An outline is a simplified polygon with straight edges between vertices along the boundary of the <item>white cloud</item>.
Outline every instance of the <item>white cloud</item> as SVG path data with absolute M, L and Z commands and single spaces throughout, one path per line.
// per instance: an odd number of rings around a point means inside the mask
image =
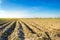
M 0 10 L 0 18 L 21 18 L 26 16 L 27 14 L 26 13 L 28 12 L 24 11 L 8 11 Z
M 57 15 L 52 13 L 47 12 L 43 12 L 31 13 L 31 11 L 27 10 L 21 10 L 17 11 L 19 10 L 15 11 L 17 10 L 12 11 L 0 10 L 0 18 L 29 18 L 33 17 L 31 18 L 35 17 L 39 17 L 37 18 L 42 17 L 43 18 L 56 17 L 60 17 L 57 13 Z
M 4 10 L 0 10 L 0 13 L 4 13 L 5 11 Z

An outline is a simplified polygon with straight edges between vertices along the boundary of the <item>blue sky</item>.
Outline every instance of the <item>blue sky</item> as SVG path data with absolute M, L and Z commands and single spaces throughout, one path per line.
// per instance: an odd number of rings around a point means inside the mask
M 44 18 L 48 17 L 46 18 L 51 17 L 60 17 L 60 0 L 0 0 L 0 17 L 8 17 L 13 18 L 11 17 L 16 18 L 20 17 L 18 18 L 25 17 L 29 18 L 32 17 L 40 17 L 38 18 L 42 17 Z

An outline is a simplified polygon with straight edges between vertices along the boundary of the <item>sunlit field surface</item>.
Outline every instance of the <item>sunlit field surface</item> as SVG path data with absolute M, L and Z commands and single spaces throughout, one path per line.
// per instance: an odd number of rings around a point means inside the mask
M 60 40 L 60 18 L 0 18 L 0 40 Z

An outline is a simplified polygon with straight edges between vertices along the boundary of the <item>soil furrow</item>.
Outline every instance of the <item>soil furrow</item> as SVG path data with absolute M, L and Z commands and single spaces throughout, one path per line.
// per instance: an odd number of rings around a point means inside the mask
M 8 29 L 2 34 L 1 39 L 2 40 L 8 40 L 8 36 L 10 36 L 12 32 L 13 32 L 15 28 L 16 22 L 14 22 L 9 29 Z
M 19 26 L 18 30 L 19 30 L 18 36 L 20 40 L 24 40 L 25 39 L 24 35 L 25 37 L 22 26 L 19 21 Z
M 2 30 L 12 22 L 9 22 L 5 24 L 1 26 L 0 25 L 0 30 Z
M 33 30 L 33 29 L 30 28 L 26 23 L 22 22 L 31 32 L 31 33 L 36 34 Z

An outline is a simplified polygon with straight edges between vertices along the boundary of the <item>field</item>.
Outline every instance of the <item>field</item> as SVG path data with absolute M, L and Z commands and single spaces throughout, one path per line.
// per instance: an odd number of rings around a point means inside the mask
M 7 19 L 3 18 L 0 18 L 0 40 L 60 40 L 60 18 L 5 18 Z

